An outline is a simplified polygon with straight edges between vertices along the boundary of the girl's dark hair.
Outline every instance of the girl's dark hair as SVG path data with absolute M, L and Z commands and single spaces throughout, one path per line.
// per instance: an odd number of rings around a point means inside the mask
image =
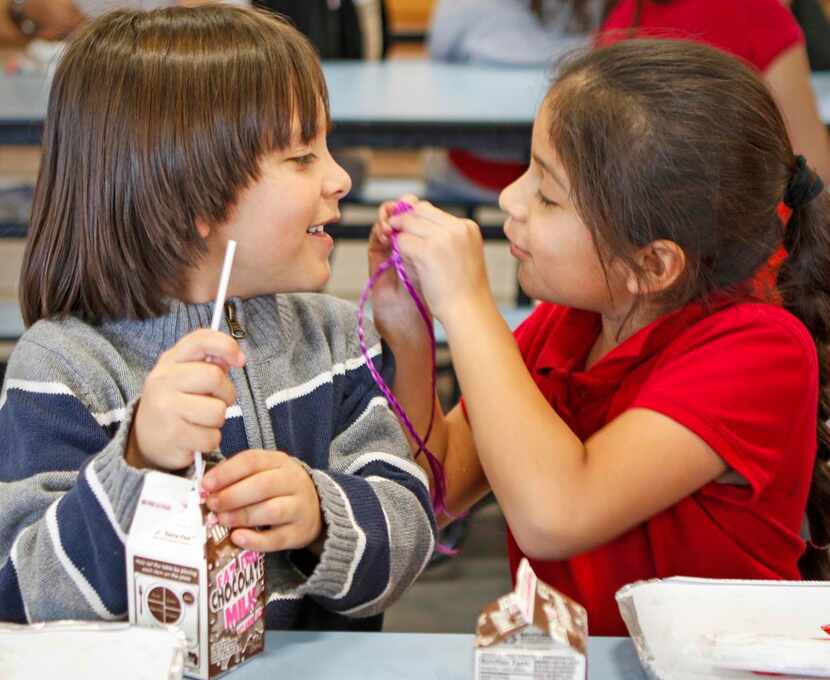
M 184 270 L 198 261 L 206 249 L 195 225 L 198 219 L 214 227 L 225 222 L 241 190 L 257 179 L 264 154 L 289 147 L 296 133 L 307 144 L 328 122 L 328 96 L 316 53 L 304 37 L 284 21 L 270 14 L 219 5 L 194 8 L 168 8 L 150 12 L 116 11 L 88 24 L 68 47 L 56 71 L 50 94 L 43 141 L 43 149 L 21 279 L 21 308 L 27 325 L 43 318 L 73 315 L 93 324 L 105 319 L 148 318 L 165 312 L 165 299 L 180 292 Z
M 830 194 L 826 192 L 794 211 L 785 228 L 777 212 L 797 164 L 782 116 L 765 86 L 751 69 L 729 55 L 701 44 L 675 40 L 630 40 L 580 55 L 562 66 L 545 104 L 551 115 L 550 139 L 571 183 L 571 197 L 581 218 L 591 231 L 603 262 L 620 259 L 639 277 L 645 276 L 632 256 L 637 250 L 658 239 L 672 240 L 684 250 L 687 268 L 678 283 L 652 301 L 669 310 L 719 294 L 748 295 L 753 281 L 782 243 L 789 254 L 777 274 L 777 294 L 784 307 L 801 320 L 815 339 L 819 359 L 818 450 L 808 509 L 813 544 L 830 544 L 830 389 Z M 830 577 L 827 549 L 809 548 L 800 565 L 805 577 Z

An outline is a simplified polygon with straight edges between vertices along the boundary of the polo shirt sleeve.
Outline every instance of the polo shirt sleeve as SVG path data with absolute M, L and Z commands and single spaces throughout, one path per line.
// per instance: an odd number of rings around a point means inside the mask
M 726 463 L 749 483 L 755 497 L 768 487 L 780 468 L 792 455 L 804 459 L 796 449 L 815 442 L 818 395 L 818 367 L 815 346 L 806 329 L 793 317 L 779 308 L 759 309 L 760 305 L 752 305 L 749 310 L 727 310 L 710 316 L 699 322 L 672 343 L 645 381 L 631 408 L 645 408 L 664 414 L 700 436 Z
M 763 0 L 758 2 L 744 3 L 747 13 L 747 24 L 734 27 L 736 34 L 751 38 L 749 48 L 749 61 L 763 73 L 784 51 L 804 42 L 802 30 L 789 8 L 779 0 Z

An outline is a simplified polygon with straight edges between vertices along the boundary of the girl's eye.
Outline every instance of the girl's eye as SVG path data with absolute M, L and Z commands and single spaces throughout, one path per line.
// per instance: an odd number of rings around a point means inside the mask
M 544 196 L 541 191 L 537 191 L 536 194 L 537 198 L 541 204 L 545 207 L 552 207 L 558 205 L 556 202 L 549 199 Z
M 293 161 L 302 167 L 310 165 L 317 159 L 316 155 L 312 153 L 303 155 L 292 158 Z

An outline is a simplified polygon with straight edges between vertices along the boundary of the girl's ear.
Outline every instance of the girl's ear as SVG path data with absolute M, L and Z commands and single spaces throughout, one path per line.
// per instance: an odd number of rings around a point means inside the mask
M 632 295 L 645 294 L 656 294 L 666 290 L 676 283 L 685 271 L 686 261 L 684 250 L 672 240 L 657 240 L 640 249 L 634 257 L 643 276 L 638 277 L 631 271 L 626 280 L 626 288 Z
M 196 219 L 195 224 L 197 230 L 200 235 L 203 239 L 207 239 L 211 233 L 211 229 L 209 225 L 200 219 Z

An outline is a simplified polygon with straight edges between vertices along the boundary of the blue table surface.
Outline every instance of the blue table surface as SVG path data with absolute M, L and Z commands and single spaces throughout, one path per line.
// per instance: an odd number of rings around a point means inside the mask
M 531 123 L 537 106 L 546 91 L 551 75 L 547 68 L 514 68 L 442 63 L 416 59 L 375 62 L 325 62 L 324 69 L 330 92 L 332 119 L 336 122 L 362 122 L 393 123 L 397 122 L 444 123 Z M 43 121 L 48 95 L 48 83 L 45 76 L 1 74 L 0 79 L 0 124 L 24 121 Z M 823 120 L 830 125 L 830 72 L 813 73 L 812 78 Z
M 473 635 L 380 633 L 356 633 L 268 632 L 266 636 L 266 651 L 237 669 L 232 676 L 234 680 L 271 680 L 275 678 L 312 678 L 316 680 L 469 680 L 473 679 L 474 641 Z M 646 680 L 631 641 L 626 638 L 592 638 L 589 642 L 588 658 L 589 680 Z
M 20 336 L 24 330 L 23 321 L 17 301 L 2 301 L 0 304 L 0 340 L 16 338 Z

